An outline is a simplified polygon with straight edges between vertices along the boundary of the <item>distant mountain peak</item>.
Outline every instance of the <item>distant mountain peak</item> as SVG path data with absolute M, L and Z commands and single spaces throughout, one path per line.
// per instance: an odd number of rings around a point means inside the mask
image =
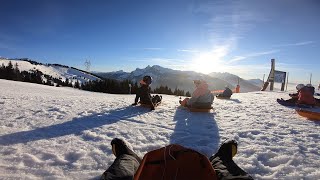
M 124 79 L 130 80 L 134 82 L 137 82 L 142 79 L 144 75 L 149 75 L 153 78 L 153 82 L 151 85 L 152 88 L 159 87 L 160 85 L 167 86 L 172 89 L 178 88 L 179 89 L 191 92 L 194 90 L 193 80 L 201 78 L 207 81 L 211 90 L 216 90 L 223 89 L 227 85 L 233 88 L 237 85 L 238 76 L 226 72 L 222 73 L 216 73 L 217 77 L 203 74 L 192 71 L 187 71 L 175 70 L 157 65 L 148 65 L 144 68 L 137 68 L 131 72 L 120 74 L 112 73 L 108 73 L 100 74 L 100 76 L 105 76 L 105 78 L 111 78 L 119 80 L 126 80 Z M 258 90 L 259 88 L 247 82 L 241 80 L 242 82 L 242 92 L 246 92 Z

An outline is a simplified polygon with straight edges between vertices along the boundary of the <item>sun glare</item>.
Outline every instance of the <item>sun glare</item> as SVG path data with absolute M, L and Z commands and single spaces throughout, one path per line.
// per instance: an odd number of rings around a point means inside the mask
M 213 72 L 223 72 L 224 69 L 223 58 L 227 53 L 227 49 L 225 46 L 215 47 L 212 51 L 208 52 L 206 52 L 198 53 L 193 59 L 190 66 L 192 66 L 190 68 L 195 71 L 206 74 Z

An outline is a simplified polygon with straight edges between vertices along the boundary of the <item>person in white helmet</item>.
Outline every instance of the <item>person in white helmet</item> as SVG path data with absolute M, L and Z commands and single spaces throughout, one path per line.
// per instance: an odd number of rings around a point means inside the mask
M 315 106 L 317 102 L 313 95 L 314 95 L 314 88 L 311 84 L 307 84 L 306 86 L 302 84 L 298 84 L 296 87 L 296 88 L 298 92 L 294 94 L 290 94 L 288 95 L 292 98 L 284 101 L 286 101 L 286 102 L 298 105 L 308 105 Z
M 304 87 L 306 86 L 303 84 L 298 84 L 296 87 L 297 93 L 290 94 L 288 95 L 292 98 L 290 99 L 294 99 L 291 101 L 295 101 L 295 103 L 298 98 L 299 91 Z

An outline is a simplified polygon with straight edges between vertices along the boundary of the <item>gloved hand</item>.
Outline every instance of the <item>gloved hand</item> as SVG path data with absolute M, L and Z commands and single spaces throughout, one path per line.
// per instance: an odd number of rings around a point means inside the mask
M 132 106 L 136 106 L 138 104 L 136 102 L 132 104 Z

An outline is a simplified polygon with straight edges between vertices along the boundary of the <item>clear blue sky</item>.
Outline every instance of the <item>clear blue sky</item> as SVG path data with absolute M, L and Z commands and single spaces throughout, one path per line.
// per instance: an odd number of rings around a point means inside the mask
M 271 57 L 276 59 L 276 69 L 290 72 L 289 81 L 301 81 L 307 83 L 312 72 L 314 85 L 320 83 L 320 22 L 320 1 L 314 0 L 267 0 L 219 1 L 183 0 L 179 1 L 163 0 L 154 1 L 150 0 L 141 1 L 123 0 L 36 0 L 1 0 L 0 9 L 0 57 L 27 57 L 45 63 L 59 63 L 84 69 L 84 63 L 86 59 L 91 61 L 91 70 L 104 72 L 121 70 L 130 71 L 150 65 L 158 65 L 169 68 L 181 70 L 192 70 L 205 73 L 214 72 L 230 72 L 244 78 L 261 78 L 269 73 Z

